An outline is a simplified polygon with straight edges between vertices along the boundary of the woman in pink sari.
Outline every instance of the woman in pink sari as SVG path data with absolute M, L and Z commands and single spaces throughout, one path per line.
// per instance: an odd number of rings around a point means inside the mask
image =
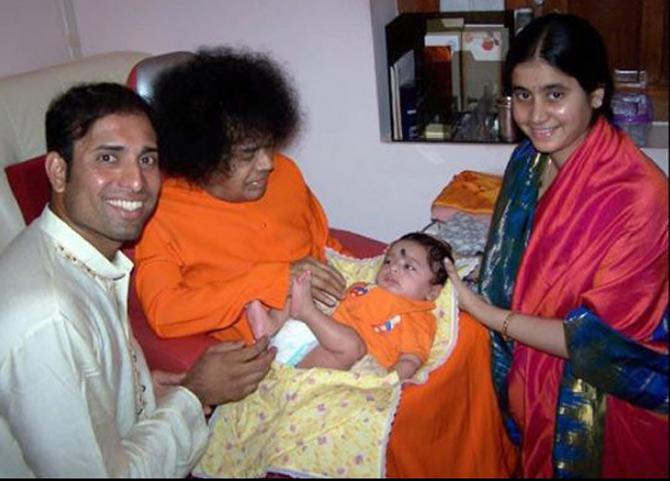
M 489 236 L 478 295 L 468 289 L 447 265 L 462 307 L 490 329 L 493 342 L 493 376 L 510 435 L 521 447 L 521 477 L 667 477 L 668 469 L 668 181 L 661 171 L 635 146 L 628 136 L 610 123 L 613 84 L 602 38 L 586 20 L 570 15 L 551 14 L 534 20 L 517 36 L 508 53 L 504 81 L 513 99 L 513 119 L 528 138 L 517 147 L 507 168 Z

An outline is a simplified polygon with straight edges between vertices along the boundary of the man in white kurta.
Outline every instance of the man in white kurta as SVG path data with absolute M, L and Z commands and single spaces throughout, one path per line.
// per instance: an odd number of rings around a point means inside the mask
M 111 262 L 46 207 L 43 214 L 15 239 L 0 258 L 0 398 L 0 475 L 9 477 L 42 476 L 65 476 L 73 472 L 82 477 L 151 476 L 184 476 L 204 450 L 208 434 L 200 400 L 187 388 L 176 386 L 157 402 L 146 362 L 130 331 L 126 307 L 131 262 L 119 250 Z
M 137 239 L 154 208 L 160 187 L 157 141 L 150 107 L 137 94 L 118 84 L 101 83 L 73 87 L 52 102 L 46 116 L 47 150 L 45 168 L 52 190 L 49 207 L 0 254 L 0 477 L 171 477 L 187 475 L 202 454 L 208 437 L 204 413 L 210 406 L 243 398 L 255 389 L 270 367 L 275 352 L 267 349 L 267 339 L 247 347 L 229 342 L 209 347 L 187 373 L 150 372 L 127 319 L 127 297 L 132 264 L 119 250 L 123 243 Z

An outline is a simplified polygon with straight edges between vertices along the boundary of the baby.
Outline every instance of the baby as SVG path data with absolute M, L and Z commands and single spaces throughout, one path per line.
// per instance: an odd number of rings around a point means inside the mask
M 311 274 L 305 271 L 292 281 L 290 295 L 283 310 L 271 309 L 267 311 L 259 301 L 254 301 L 247 306 L 247 314 L 254 336 L 258 339 L 264 335 L 273 336 L 271 344 L 278 348 L 277 361 L 302 368 L 319 367 L 348 369 L 368 352 L 385 368 L 396 370 L 401 380 L 411 377 L 428 358 L 436 330 L 436 320 L 433 314 L 434 302 L 448 278 L 443 260 L 447 257 L 453 261 L 449 245 L 424 233 L 410 233 L 391 243 L 373 284 L 357 283 L 348 288 L 343 299 L 331 317 L 321 312 L 314 303 L 311 293 Z

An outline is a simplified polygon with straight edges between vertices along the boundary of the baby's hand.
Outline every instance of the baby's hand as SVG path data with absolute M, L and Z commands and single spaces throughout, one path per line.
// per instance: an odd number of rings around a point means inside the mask
M 341 299 L 346 287 L 346 281 L 340 272 L 333 267 L 310 256 L 293 262 L 292 261 L 290 270 L 292 279 L 297 279 L 299 275 L 307 271 L 311 272 L 311 288 L 314 299 L 329 307 L 333 307 L 337 301 Z
M 400 381 L 411 378 L 417 371 L 421 367 L 422 363 L 419 357 L 413 354 L 401 354 L 398 361 L 391 369 L 395 370 L 398 374 Z

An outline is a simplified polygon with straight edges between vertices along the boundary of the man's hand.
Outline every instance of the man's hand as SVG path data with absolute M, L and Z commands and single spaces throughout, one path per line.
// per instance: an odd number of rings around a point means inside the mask
M 268 337 L 263 337 L 254 344 L 245 347 L 243 342 L 222 342 L 208 348 L 196 362 L 183 380 L 182 384 L 194 393 L 201 401 L 206 410 L 208 406 L 241 400 L 256 389 L 259 383 L 266 376 L 276 352 L 275 348 L 268 349 Z
M 155 396 L 157 400 L 164 396 L 171 388 L 181 384 L 187 373 L 177 373 L 159 370 L 153 370 L 151 373 L 152 380 Z
M 342 296 L 346 287 L 346 281 L 340 272 L 333 267 L 319 261 L 311 256 L 292 262 L 290 266 L 291 278 L 291 282 L 295 279 L 303 272 L 307 271 L 311 272 L 312 296 L 314 300 L 317 300 L 329 307 L 333 307 Z

